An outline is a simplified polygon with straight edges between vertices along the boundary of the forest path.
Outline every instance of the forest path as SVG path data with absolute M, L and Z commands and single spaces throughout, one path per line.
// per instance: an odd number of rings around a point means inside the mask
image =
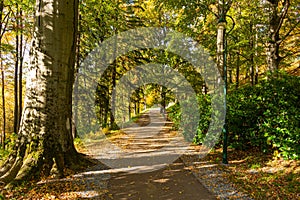
M 215 197 L 207 190 L 184 164 L 180 156 L 190 150 L 189 146 L 177 132 L 171 130 L 171 123 L 165 120 L 165 116 L 161 115 L 158 108 L 153 108 L 142 115 L 136 124 L 131 124 L 130 127 L 122 129 L 125 134 L 111 141 L 107 139 L 100 141 L 91 143 L 86 146 L 90 155 L 110 167 L 112 169 L 104 170 L 100 166 L 96 166 L 87 171 L 75 176 L 84 178 L 87 186 L 86 191 L 80 193 L 81 198 L 96 199 L 138 200 L 139 199 L 145 200 L 152 199 L 158 200 L 163 199 L 169 200 L 186 199 L 190 200 L 209 199 L 215 199 Z

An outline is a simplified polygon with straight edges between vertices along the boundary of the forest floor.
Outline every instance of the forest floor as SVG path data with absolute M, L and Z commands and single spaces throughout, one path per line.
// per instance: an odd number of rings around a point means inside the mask
M 222 155 L 221 149 L 214 150 L 204 157 L 200 159 L 201 146 L 191 146 L 186 144 L 177 132 L 171 130 L 172 124 L 159 114 L 159 110 L 154 109 L 142 115 L 136 123 L 118 132 L 109 134 L 106 138 L 100 137 L 82 141 L 81 151 L 99 160 L 98 164 L 82 172 L 71 175 L 63 179 L 49 178 L 36 183 L 22 185 L 12 191 L 6 191 L 0 192 L 0 200 L 2 194 L 5 199 L 115 199 L 119 200 L 152 199 L 168 199 L 172 200 L 183 199 L 288 199 L 300 199 L 299 182 L 300 165 L 299 161 L 287 161 L 279 159 L 275 160 L 269 155 L 262 154 L 255 150 L 247 151 L 239 151 L 230 149 L 228 153 L 229 165 L 221 165 Z

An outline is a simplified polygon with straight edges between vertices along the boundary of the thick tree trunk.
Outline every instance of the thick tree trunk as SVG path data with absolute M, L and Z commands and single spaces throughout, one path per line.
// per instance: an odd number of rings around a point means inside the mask
M 19 134 L 19 139 L 13 152 L 0 171 L 0 181 L 7 183 L 13 180 L 20 180 L 33 177 L 39 177 L 42 173 L 48 175 L 55 161 L 60 176 L 63 176 L 64 167 L 68 164 L 72 164 L 72 159 L 76 159 L 77 152 L 74 148 L 71 129 L 72 117 L 72 87 L 74 75 L 75 52 L 77 21 L 77 12 L 78 0 L 37 0 L 36 5 L 36 21 L 31 52 L 31 60 L 29 77 L 26 87 L 26 93 L 22 117 Z
M 279 68 L 279 64 L 281 59 L 279 55 L 279 44 L 276 42 L 279 41 L 279 33 L 273 34 L 275 26 L 274 25 L 270 25 L 270 36 L 269 40 L 267 44 L 267 62 L 268 68 L 270 72 L 274 72 L 278 70 Z

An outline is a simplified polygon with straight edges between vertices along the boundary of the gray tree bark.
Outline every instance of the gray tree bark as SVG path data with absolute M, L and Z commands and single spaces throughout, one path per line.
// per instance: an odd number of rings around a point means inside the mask
M 74 73 L 78 4 L 78 0 L 36 0 L 36 6 L 35 27 L 32 44 L 29 79 L 27 80 L 26 91 L 24 106 L 19 133 L 19 138 L 13 152 L 0 170 L 0 182 L 8 183 L 14 180 L 18 181 L 27 178 L 37 178 L 42 174 L 48 175 L 54 163 L 56 164 L 60 176 L 63 176 L 63 171 L 66 166 L 73 164 L 73 160 L 78 159 L 76 151 L 73 144 L 72 131 L 72 85 L 74 81 Z

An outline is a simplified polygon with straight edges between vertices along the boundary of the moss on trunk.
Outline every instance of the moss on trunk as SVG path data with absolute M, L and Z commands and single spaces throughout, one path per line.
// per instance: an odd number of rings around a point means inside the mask
M 76 45 L 78 6 L 78 0 L 37 0 L 36 18 L 30 57 L 29 75 L 27 81 L 24 108 L 21 121 L 19 133 L 19 139 L 14 150 L 5 164 L 0 171 L 0 181 L 7 183 L 14 181 L 25 180 L 49 175 L 52 168 L 56 166 L 59 177 L 63 177 L 65 168 L 74 164 L 79 159 L 83 159 L 76 151 L 73 144 L 71 118 L 72 120 L 72 88 L 74 77 L 75 51 Z

